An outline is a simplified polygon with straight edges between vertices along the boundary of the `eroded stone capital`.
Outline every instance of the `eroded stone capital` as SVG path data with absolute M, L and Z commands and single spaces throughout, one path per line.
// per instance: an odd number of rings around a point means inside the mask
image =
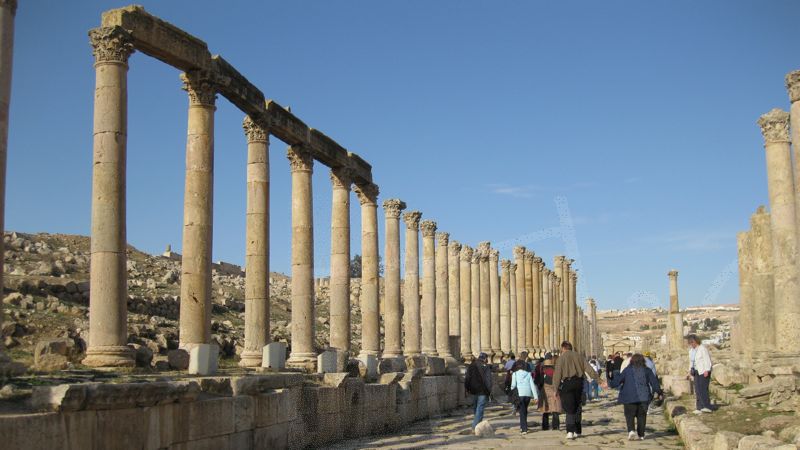
M 518 260 L 524 258 L 525 253 L 527 249 L 523 246 L 516 246 L 513 249 L 513 253 L 514 257 Z
M 379 188 L 376 184 L 372 183 L 366 183 L 362 184 L 357 184 L 354 186 L 354 190 L 356 193 L 358 198 L 361 205 L 370 205 L 368 204 L 377 205 L 377 198 L 379 194 Z
M 216 89 L 213 76 L 210 72 L 201 70 L 193 70 L 195 71 L 185 72 L 180 75 L 183 85 L 182 89 L 188 93 L 190 101 L 190 106 L 200 105 L 203 106 L 214 106 L 216 98 Z
M 490 249 L 491 249 L 491 245 L 490 241 L 484 241 L 478 243 L 476 251 L 479 255 L 482 260 L 486 260 L 488 261 Z
M 437 232 L 436 235 L 437 245 L 447 247 L 449 242 L 449 233 L 445 232 Z
M 535 258 L 534 256 L 533 263 L 536 264 L 539 268 L 539 269 L 543 268 L 544 264 L 543 259 L 540 257 L 536 256 Z
M 470 247 L 466 245 L 462 245 L 461 248 L 459 256 L 461 261 L 470 262 L 471 262 L 473 255 L 473 249 Z
M 787 90 L 789 94 L 790 100 L 792 103 L 796 101 L 800 100 L 800 70 L 796 70 L 788 73 L 785 78 L 785 82 Z
M 449 243 L 448 248 L 449 256 L 456 257 L 458 257 L 460 253 L 462 246 L 458 241 L 452 240 Z
M 248 116 L 245 116 L 242 126 L 248 142 L 267 142 L 269 138 L 269 132 L 263 127 L 254 121 Z
M 287 157 L 290 164 L 290 168 L 292 172 L 313 172 L 313 157 L 311 151 L 302 145 L 292 145 L 287 150 Z
M 95 59 L 95 64 L 112 63 L 118 63 L 127 64 L 129 57 L 135 51 L 130 34 L 124 29 L 115 25 L 114 27 L 102 27 L 93 29 L 89 31 L 89 37 Z M 12 8 L 16 8 L 15 0 Z
M 490 261 L 494 263 L 499 261 L 499 251 L 495 249 L 489 249 L 488 252 Z
M 678 274 L 678 271 L 676 270 L 672 270 L 668 272 L 668 276 L 671 278 L 677 278 Z
M 351 187 L 352 181 L 352 172 L 349 168 L 345 167 L 341 167 L 337 168 L 330 169 L 330 177 L 333 189 L 344 189 L 349 191 Z
M 578 277 L 576 272 L 572 271 L 570 271 L 569 276 L 570 280 L 576 281 Z
M 410 211 L 403 213 L 403 219 L 406 225 L 407 229 L 412 230 L 419 230 L 419 225 L 422 215 L 421 211 Z
M 511 270 L 510 269 L 511 265 L 511 261 L 510 261 L 506 259 L 501 259 L 500 262 L 500 266 L 503 271 Z
M 535 258 L 535 254 L 532 251 L 526 250 L 523 256 L 525 261 L 530 262 L 528 263 L 533 263 Z
M 425 220 L 420 223 L 420 227 L 423 237 L 434 237 L 437 229 L 437 223 L 432 220 Z
M 762 134 L 766 144 L 781 142 L 789 142 L 789 131 L 790 115 L 788 112 L 775 108 L 760 117 L 757 122 L 761 129 Z
M 9 8 L 13 16 L 14 14 L 15 16 L 18 5 L 18 1 L 16 0 L 0 0 L 0 7 L 7 8 Z
M 399 199 L 388 199 L 383 202 L 383 206 L 385 213 L 386 218 L 395 219 L 399 219 L 402 211 L 406 209 L 407 206 L 406 203 Z

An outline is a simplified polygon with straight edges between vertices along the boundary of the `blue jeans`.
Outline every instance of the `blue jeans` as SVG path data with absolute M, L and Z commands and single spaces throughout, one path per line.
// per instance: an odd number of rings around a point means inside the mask
M 599 399 L 599 384 L 597 380 L 592 380 L 591 383 L 591 390 L 593 394 L 592 397 L 595 399 Z
M 488 402 L 488 395 L 476 395 L 475 398 L 475 415 L 474 419 L 472 423 L 472 428 L 475 429 L 478 424 L 483 420 L 484 411 L 485 407 Z

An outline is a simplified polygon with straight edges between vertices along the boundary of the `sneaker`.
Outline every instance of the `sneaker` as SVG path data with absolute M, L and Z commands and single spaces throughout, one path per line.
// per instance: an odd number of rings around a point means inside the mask
M 703 414 L 702 413 L 702 411 L 698 409 L 697 409 L 692 412 L 697 415 Z
M 645 438 L 645 436 L 643 435 L 641 436 L 639 436 L 638 439 L 640 440 L 644 440 Z
M 631 441 L 639 439 L 635 431 L 630 431 L 628 434 L 628 440 Z
M 712 413 L 713 411 L 711 409 L 707 408 L 704 408 L 700 410 L 703 413 Z
M 528 431 L 521 431 L 521 435 L 527 435 L 528 433 Z
M 567 439 L 573 440 L 574 439 L 577 437 L 577 434 L 572 432 L 568 432 L 567 435 Z

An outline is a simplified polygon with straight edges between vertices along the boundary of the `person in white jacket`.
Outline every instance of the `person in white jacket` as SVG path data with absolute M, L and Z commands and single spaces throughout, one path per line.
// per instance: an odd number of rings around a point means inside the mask
M 686 337 L 689 348 L 690 370 L 687 378 L 694 381 L 696 400 L 696 407 L 695 414 L 708 413 L 712 413 L 712 407 L 709 394 L 709 386 L 711 379 L 711 373 L 713 365 L 711 359 L 708 349 L 701 343 L 699 338 L 696 335 L 692 334 Z
M 538 402 L 538 391 L 530 372 L 527 369 L 527 363 L 520 359 L 514 365 L 512 374 L 511 389 L 517 389 L 519 398 L 519 413 L 521 433 L 524 435 L 528 433 L 527 416 L 527 409 L 532 399 Z

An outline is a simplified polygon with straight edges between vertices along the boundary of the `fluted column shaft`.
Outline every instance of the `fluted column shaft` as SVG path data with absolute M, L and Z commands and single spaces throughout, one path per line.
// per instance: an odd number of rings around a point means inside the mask
M 473 360 L 472 345 L 472 341 L 474 332 L 472 326 L 472 299 L 471 295 L 472 289 L 471 264 L 473 256 L 473 250 L 469 246 L 463 245 L 459 254 L 460 270 L 459 284 L 460 294 L 460 298 L 461 340 L 460 344 L 462 357 L 467 361 Z
M 499 253 L 496 249 L 491 249 L 489 255 L 489 273 L 491 306 L 491 346 L 492 352 L 495 356 L 498 361 L 502 353 L 501 346 L 501 294 L 500 281 L 498 272 L 499 268 Z
M 526 326 L 526 291 L 525 289 L 526 281 L 524 257 L 525 253 L 525 247 L 518 246 L 513 249 L 516 267 L 515 285 L 516 291 L 516 309 L 517 314 L 516 318 L 517 328 L 517 345 L 516 352 L 518 353 L 526 349 L 526 341 L 527 337 Z
M 380 351 L 380 322 L 379 299 L 379 265 L 377 208 L 378 186 L 371 184 L 356 184 L 355 188 L 361 207 L 361 229 L 362 265 L 360 301 L 362 316 L 362 332 L 361 355 L 378 355 Z
M 517 309 L 516 286 L 516 263 L 511 262 L 509 266 L 509 292 L 510 314 L 510 350 L 516 353 L 518 348 L 517 335 Z
M 480 255 L 480 249 L 476 248 L 473 252 L 470 268 L 471 272 L 471 327 L 472 331 L 471 348 L 473 355 L 477 357 L 481 351 L 481 310 Z
M 421 352 L 421 345 L 419 279 L 419 224 L 422 214 L 417 211 L 405 212 L 403 216 L 406 226 L 405 254 L 404 299 L 404 355 L 409 356 L 419 356 Z
M 511 344 L 511 327 L 510 304 L 510 261 L 504 259 L 500 261 L 501 274 L 500 277 L 500 346 L 501 350 L 505 355 L 512 351 Z
M 351 347 L 350 280 L 349 266 L 350 262 L 350 202 L 351 176 L 348 168 L 337 168 L 332 170 L 330 175 L 332 186 L 331 230 L 330 285 L 329 293 L 330 329 L 329 346 L 349 353 Z
M 449 238 L 449 234 L 444 232 L 440 232 L 436 234 L 437 243 L 435 252 L 436 286 L 435 300 L 436 312 L 436 345 L 438 356 L 443 357 L 452 357 L 449 338 L 450 334 L 449 326 L 450 322 L 449 291 L 449 256 L 448 252 Z
M 133 353 L 127 346 L 126 192 L 127 98 L 127 81 L 128 59 L 133 50 L 130 37 L 126 31 L 116 27 L 95 29 L 90 32 L 90 39 L 94 50 L 96 79 L 94 112 L 92 195 L 89 338 L 87 353 L 83 363 L 90 366 L 134 366 Z M 0 226 L 4 226 L 5 180 L 13 39 L 14 11 L 13 4 L 0 7 L 0 79 L 0 178 Z M 0 262 L 0 277 L 2 277 L 2 262 Z
M 400 261 L 400 248 L 399 219 L 402 212 L 406 207 L 405 203 L 398 199 L 387 199 L 383 204 L 385 215 L 385 282 L 384 305 L 384 349 L 382 357 L 386 358 L 402 356 L 401 306 Z
M 481 332 L 480 343 L 480 351 L 486 353 L 491 357 L 493 355 L 491 343 L 491 293 L 489 261 L 490 253 L 490 242 L 483 242 L 478 245 L 480 256 L 479 274 L 480 286 L 480 328 Z
M 314 283 L 313 208 L 312 181 L 313 159 L 310 150 L 300 145 L 289 146 L 287 154 L 290 163 L 292 183 L 291 221 L 292 225 L 291 258 L 292 265 L 291 292 L 291 304 L 292 308 L 291 321 L 291 354 L 287 366 L 314 370 L 316 363 L 316 352 L 314 347 L 315 327 Z
M 798 276 L 797 243 L 797 220 L 794 182 L 792 172 L 789 133 L 789 114 L 784 111 L 774 109 L 760 118 L 758 122 L 765 140 L 768 186 L 770 206 L 774 282 L 776 345 L 780 352 L 797 352 L 800 347 L 800 308 L 800 276 Z
M 243 126 L 248 144 L 247 174 L 245 276 L 245 341 L 239 365 L 245 367 L 260 367 L 262 362 L 263 347 L 270 342 L 269 267 L 269 132 L 249 117 L 244 118 Z

